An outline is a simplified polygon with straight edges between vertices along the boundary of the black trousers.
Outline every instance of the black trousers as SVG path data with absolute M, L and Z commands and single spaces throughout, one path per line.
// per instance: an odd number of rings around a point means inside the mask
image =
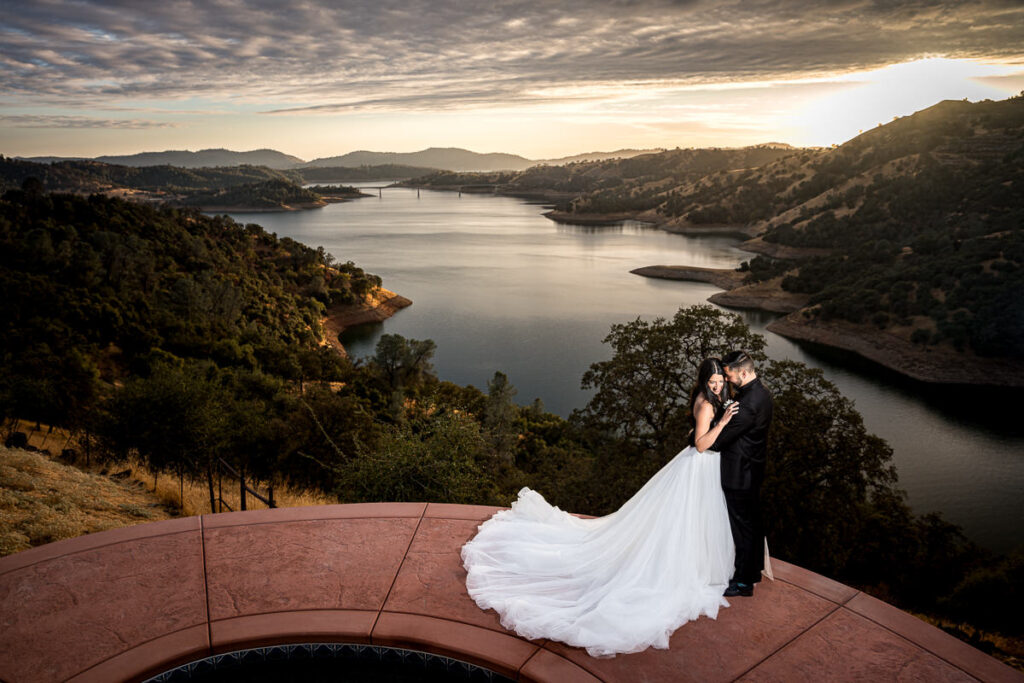
M 760 581 L 764 558 L 764 534 L 761 521 L 759 501 L 759 487 L 752 489 L 741 490 L 729 489 L 724 490 L 732 534 L 736 547 L 734 581 L 747 584 L 752 584 Z

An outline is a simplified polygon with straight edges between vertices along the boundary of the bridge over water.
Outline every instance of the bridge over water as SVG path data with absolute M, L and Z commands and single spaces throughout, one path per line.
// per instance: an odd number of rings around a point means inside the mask
M 464 192 L 468 194 L 495 194 L 505 185 L 493 184 L 474 184 L 470 185 L 450 186 L 425 189 L 435 189 L 445 191 L 457 191 L 460 198 Z M 397 185 L 368 186 L 363 186 L 358 189 L 365 190 L 376 190 L 378 193 L 378 197 L 382 198 L 382 191 L 385 189 L 410 189 L 405 186 Z M 421 188 L 417 187 L 417 197 L 419 197 Z

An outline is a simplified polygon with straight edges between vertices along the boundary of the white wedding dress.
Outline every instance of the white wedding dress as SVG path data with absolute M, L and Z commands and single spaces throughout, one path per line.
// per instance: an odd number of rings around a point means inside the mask
M 509 510 L 500 511 L 479 526 L 477 535 L 463 546 L 461 554 L 467 577 L 468 593 L 482 609 L 494 608 L 503 626 L 528 639 L 548 638 L 586 649 L 594 657 L 641 651 L 649 647 L 667 649 L 670 635 L 681 625 L 702 615 L 716 619 L 719 608 L 730 606 L 722 595 L 734 570 L 734 549 L 720 477 L 719 453 L 712 451 L 699 452 L 692 446 L 682 450 L 617 511 L 601 518 L 581 519 L 550 505 L 540 494 L 524 486 Z

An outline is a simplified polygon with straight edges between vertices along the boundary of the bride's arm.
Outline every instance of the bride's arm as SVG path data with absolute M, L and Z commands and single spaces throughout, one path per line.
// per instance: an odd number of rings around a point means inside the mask
M 730 420 L 736 409 L 732 406 L 726 409 L 720 421 L 714 428 L 709 428 L 714 416 L 714 407 L 705 400 L 699 400 L 695 408 L 695 418 L 696 422 L 694 447 L 700 452 L 707 450 L 713 445 L 724 427 Z

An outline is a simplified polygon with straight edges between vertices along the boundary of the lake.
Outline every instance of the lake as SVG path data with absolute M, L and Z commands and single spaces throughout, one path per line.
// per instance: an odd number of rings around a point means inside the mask
M 754 256 L 737 248 L 738 240 L 729 237 L 673 235 L 636 221 L 609 227 L 560 226 L 542 216 L 545 206 L 507 197 L 386 187 L 376 196 L 314 210 L 285 213 L 232 213 L 237 222 L 258 222 L 268 230 L 326 250 L 342 261 L 351 261 L 382 278 L 385 287 L 411 299 L 415 303 L 384 323 L 353 329 L 342 339 L 352 356 L 371 355 L 377 340 L 384 332 L 437 342 L 434 370 L 443 379 L 484 389 L 496 370 L 505 372 L 518 391 L 517 400 L 525 405 L 540 397 L 546 409 L 564 416 L 588 402 L 589 394 L 580 389 L 580 379 L 591 363 L 611 357 L 602 341 L 612 324 L 675 314 L 679 307 L 702 303 L 718 289 L 709 284 L 648 279 L 629 273 L 634 268 L 656 264 L 731 268 Z M 753 330 L 765 335 L 770 358 L 794 359 L 819 368 L 857 406 L 868 430 L 890 442 L 901 483 L 915 512 L 939 511 L 977 543 L 1002 553 L 1024 542 L 1024 421 L 1017 416 L 1018 395 L 1013 392 L 928 385 L 907 379 L 850 354 L 794 343 L 763 329 L 776 316 L 756 311 L 740 311 Z

